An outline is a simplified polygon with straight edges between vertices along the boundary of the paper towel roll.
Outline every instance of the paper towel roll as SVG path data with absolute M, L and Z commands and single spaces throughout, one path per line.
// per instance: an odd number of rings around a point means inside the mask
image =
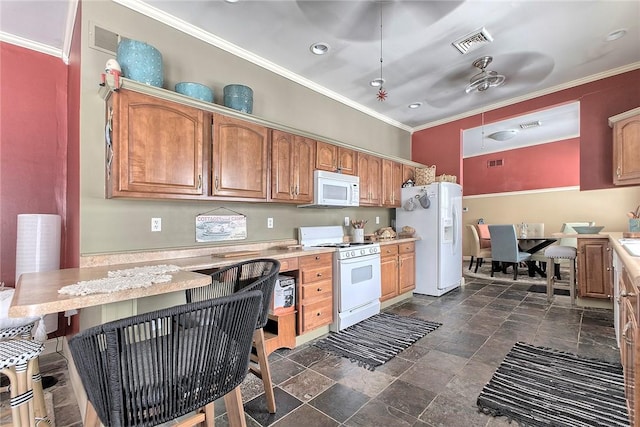
M 16 265 L 16 285 L 21 274 L 32 272 L 45 272 L 59 269 L 60 263 L 61 229 L 61 216 L 51 214 L 19 214 L 17 220 Z M 45 316 L 45 322 L 47 334 L 57 330 L 57 316 Z

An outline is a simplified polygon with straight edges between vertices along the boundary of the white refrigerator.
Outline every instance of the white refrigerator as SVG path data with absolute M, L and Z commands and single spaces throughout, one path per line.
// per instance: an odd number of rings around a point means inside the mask
M 412 226 L 416 231 L 416 236 L 421 239 L 415 242 L 416 270 L 416 288 L 413 292 L 434 296 L 440 296 L 460 286 L 462 278 L 462 187 L 454 183 L 437 182 L 429 185 L 402 188 L 402 207 L 396 209 L 396 230 L 400 232 L 403 226 Z

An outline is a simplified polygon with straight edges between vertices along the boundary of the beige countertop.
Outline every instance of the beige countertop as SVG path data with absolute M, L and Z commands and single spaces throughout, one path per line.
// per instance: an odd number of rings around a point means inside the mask
M 621 231 L 614 233 L 608 233 L 609 235 L 610 242 L 628 273 L 635 286 L 640 287 L 640 257 L 632 256 L 622 245 L 619 240 L 623 238 Z M 640 243 L 640 239 L 633 239 L 639 241 Z
M 330 252 L 334 252 L 333 248 L 289 248 L 298 244 L 294 239 L 282 241 L 200 248 L 195 248 L 93 255 L 81 258 L 81 268 L 65 269 L 48 272 L 28 273 L 21 275 L 9 312 L 9 317 L 21 317 L 41 315 L 163 294 L 206 285 L 210 283 L 210 276 L 194 272 L 196 271 L 222 267 L 251 259 L 264 258 L 284 259 Z M 173 273 L 171 282 L 153 285 L 149 287 L 109 293 L 75 296 L 59 294 L 58 289 L 82 281 L 105 278 L 108 271 L 160 264 L 167 264 L 179 266 L 183 271 Z M 416 237 L 381 241 L 381 245 L 402 243 L 417 240 Z M 252 252 L 241 256 L 221 257 L 225 254 L 248 251 Z

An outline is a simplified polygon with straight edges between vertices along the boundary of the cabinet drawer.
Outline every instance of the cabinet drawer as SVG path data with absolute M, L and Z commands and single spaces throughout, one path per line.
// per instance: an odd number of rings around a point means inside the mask
M 385 245 L 381 246 L 381 257 L 397 255 L 398 253 L 398 245 Z
M 415 252 L 415 243 L 413 242 L 409 242 L 407 243 L 399 244 L 398 246 L 400 254 L 409 253 Z
M 301 296 L 300 298 L 303 303 L 306 301 L 321 298 L 330 298 L 332 295 L 332 280 L 326 280 L 318 282 L 301 286 Z
M 333 254 L 330 252 L 327 253 L 323 253 L 315 255 L 304 256 L 299 258 L 299 263 L 300 269 L 307 268 L 307 267 L 312 268 L 319 266 L 332 266 Z
M 302 331 L 306 332 L 321 326 L 329 324 L 333 321 L 333 302 L 331 298 L 327 298 L 310 304 L 303 304 L 301 309 L 302 315 Z
M 280 271 L 283 272 L 295 270 L 299 269 L 298 268 L 298 259 L 299 258 L 296 257 L 292 258 L 280 259 Z
M 331 265 L 327 266 L 321 266 L 317 268 L 306 268 L 303 270 L 301 270 L 301 283 L 305 284 L 332 279 L 332 266 Z

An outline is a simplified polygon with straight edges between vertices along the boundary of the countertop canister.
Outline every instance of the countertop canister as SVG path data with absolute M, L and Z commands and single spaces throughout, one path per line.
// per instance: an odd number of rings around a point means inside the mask
M 123 76 L 130 79 L 153 86 L 162 87 L 164 82 L 163 71 L 163 61 L 161 53 L 154 47 L 144 42 L 130 39 L 123 39 L 118 43 L 117 54 L 117 60 L 121 67 Z
M 223 91 L 224 95 L 224 104 L 225 106 L 242 112 L 251 114 L 253 106 L 253 91 L 250 87 L 238 84 L 232 84 L 224 87 Z

